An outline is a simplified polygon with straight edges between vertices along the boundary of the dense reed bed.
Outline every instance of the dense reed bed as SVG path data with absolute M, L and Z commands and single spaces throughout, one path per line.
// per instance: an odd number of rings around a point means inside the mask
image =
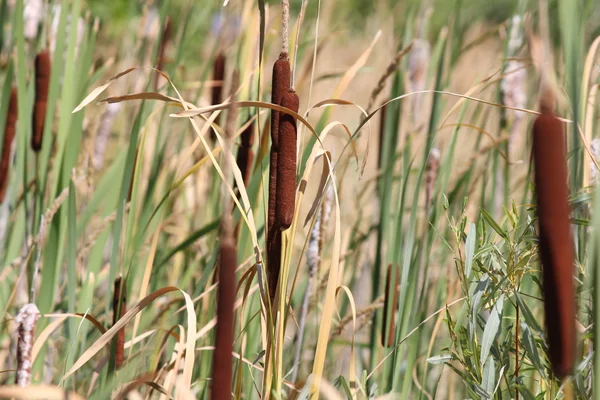
M 0 201 L 0 398 L 139 399 L 582 399 L 596 398 L 600 377 L 598 316 L 600 200 L 597 183 L 600 5 L 593 1 L 506 0 L 501 2 L 429 1 L 195 1 L 125 2 L 0 0 Z

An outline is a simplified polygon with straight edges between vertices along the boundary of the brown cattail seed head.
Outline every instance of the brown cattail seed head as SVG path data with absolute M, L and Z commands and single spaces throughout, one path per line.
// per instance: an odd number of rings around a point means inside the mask
M 31 383 L 32 351 L 34 341 L 35 327 L 40 314 L 36 304 L 30 303 L 22 307 L 16 318 L 18 325 L 17 358 L 17 362 L 16 385 L 21 386 L 27 386 Z
M 251 123 L 244 131 L 241 136 L 241 144 L 237 156 L 237 164 L 240 170 L 245 186 L 247 186 L 251 175 L 251 169 L 254 157 L 254 154 L 252 148 L 254 141 L 254 123 Z
M 268 280 L 271 303 L 273 303 L 279 277 L 281 256 L 281 237 L 279 229 L 276 225 L 276 205 L 277 201 L 276 196 L 279 143 L 278 139 L 279 131 L 279 119 L 280 115 L 278 111 L 272 109 L 271 116 L 271 136 L 272 142 L 271 146 L 270 159 L 268 210 L 267 233 Z M 278 60 L 274 63 L 272 81 L 272 103 L 280 106 L 281 97 L 290 90 L 290 86 L 291 72 L 290 67 L 289 58 L 287 53 L 281 53 Z
M 211 399 L 216 400 L 231 398 L 232 378 L 232 370 L 233 372 L 232 360 L 234 321 L 234 305 L 236 285 L 235 278 L 235 274 L 237 253 L 234 241 L 231 236 L 223 236 L 220 248 L 219 285 L 217 299 L 217 319 L 215 341 L 215 349 L 212 362 L 212 370 Z
M 16 123 L 18 115 L 17 92 L 16 87 L 13 87 L 11 91 L 3 141 L 2 153 L 2 157 L 0 161 L 0 203 L 4 201 L 9 178 L 12 143 L 14 139 L 16 130 Z
M 165 20 L 163 31 L 158 51 L 157 56 L 157 63 L 156 70 L 162 71 L 164 66 L 166 49 L 169 41 L 171 37 L 171 22 L 169 17 L 167 16 Z M 154 85 L 156 90 L 158 86 L 159 74 L 155 74 L 155 80 Z
M 533 150 L 539 231 L 539 248 L 542 265 L 544 300 L 550 360 L 555 374 L 562 378 L 572 373 L 575 360 L 575 296 L 573 280 L 573 246 L 570 229 L 570 210 L 568 202 L 567 169 L 566 165 L 563 126 L 550 109 L 542 106 L 542 115 L 538 116 L 533 125 Z
M 398 268 L 395 274 L 395 279 L 392 279 L 392 264 L 389 264 L 387 270 L 384 303 L 384 309 L 383 324 L 381 340 L 382 346 L 387 347 L 392 347 L 394 343 L 395 333 L 395 312 L 397 305 L 398 297 L 399 293 L 398 288 L 400 276 Z M 388 310 L 391 314 L 389 316 L 390 322 L 389 329 L 387 324 L 388 316 Z
M 225 73 L 226 58 L 223 52 L 219 52 L 215 59 L 213 67 L 213 81 L 214 85 L 211 92 L 211 104 L 213 105 L 222 104 L 222 96 Z M 215 123 L 219 124 L 220 117 L 216 118 Z
M 42 144 L 44 127 L 46 115 L 51 68 L 51 62 L 49 52 L 46 50 L 41 52 L 36 56 L 35 63 L 35 98 L 33 114 L 33 128 L 31 142 L 32 149 L 37 152 L 41 150 Z
M 126 298 L 126 290 L 125 281 L 120 277 L 116 278 L 114 283 L 113 306 L 113 325 L 127 312 Z M 123 365 L 124 360 L 125 328 L 119 330 L 116 336 L 115 364 L 117 369 Z
M 429 209 L 433 192 L 434 187 L 437 177 L 440 164 L 440 151 L 436 148 L 432 148 L 429 155 L 427 163 L 426 170 L 425 181 L 426 201 L 425 205 L 427 210 Z
M 281 230 L 285 230 L 291 226 L 294 214 L 295 204 L 296 178 L 296 157 L 297 129 L 296 118 L 289 114 L 281 114 L 279 124 L 279 149 L 277 173 L 277 189 L 276 196 L 277 200 L 276 209 L 276 218 Z M 281 106 L 297 113 L 299 109 L 299 98 L 295 92 L 291 91 L 282 96 Z

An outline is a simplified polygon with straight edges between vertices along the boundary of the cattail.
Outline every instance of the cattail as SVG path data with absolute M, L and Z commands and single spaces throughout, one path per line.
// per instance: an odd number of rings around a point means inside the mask
M 36 324 L 40 314 L 36 304 L 30 303 L 22 307 L 16 318 L 18 325 L 17 359 L 16 385 L 24 387 L 31 383 L 32 351 Z
M 222 103 L 222 96 L 224 81 L 226 60 L 225 56 L 223 52 L 219 52 L 219 53 L 215 59 L 213 67 L 213 85 L 211 92 L 211 105 L 217 105 Z M 215 121 L 216 125 L 220 125 L 220 114 Z
M 4 201 L 9 178 L 12 145 L 16 130 L 16 123 L 18 115 L 17 90 L 14 86 L 11 91 L 10 99 L 6 121 L 3 144 L 2 151 L 2 157 L 0 161 L 0 203 Z
M 549 351 L 549 356 L 555 375 L 562 378 L 570 374 L 573 370 L 575 358 L 575 294 L 573 280 L 573 245 L 570 230 L 570 210 L 568 202 L 567 169 L 566 164 L 563 126 L 560 120 L 556 118 L 550 106 L 542 104 L 541 115 L 537 117 L 533 125 L 533 158 L 534 162 L 539 232 L 539 248 L 542 266 L 544 300 Z
M 94 167 L 97 170 L 101 169 L 108 144 L 116 117 L 121 109 L 123 103 L 109 103 L 101 117 L 100 124 L 96 135 L 93 159 L 92 158 Z
M 126 289 L 125 280 L 120 277 L 117 277 L 114 282 L 113 305 L 113 325 L 127 312 Z M 115 363 L 116 368 L 118 369 L 123 365 L 124 359 L 125 328 L 121 328 L 117 333 L 116 338 Z
M 217 315 L 217 320 L 215 336 L 215 349 L 212 361 L 212 368 L 211 399 L 216 400 L 231 398 L 233 367 L 232 359 L 234 323 L 234 306 L 236 286 L 235 272 L 237 263 L 237 253 L 235 241 L 233 235 L 234 230 L 231 212 L 227 212 L 222 216 L 221 227 L 221 241 L 219 255 L 217 305 L 216 309 Z M 225 130 L 225 146 L 230 149 L 236 117 L 236 106 L 230 106 L 227 115 Z M 233 71 L 231 100 L 235 102 L 235 91 L 239 80 L 238 71 Z M 230 210 L 230 200 L 225 183 L 222 188 L 224 205 L 224 210 Z M 223 171 L 224 176 L 229 179 L 231 168 L 230 162 L 225 160 Z
M 43 134 L 47 108 L 48 95 L 50 79 L 51 65 L 50 55 L 47 50 L 41 52 L 36 56 L 35 63 L 35 100 L 33 114 L 33 128 L 31 142 L 32 149 L 36 152 L 40 151 L 42 146 Z
M 165 20 L 163 31 L 157 55 L 157 63 L 156 70 L 162 71 L 164 66 L 166 49 L 169 41 L 171 37 L 171 22 L 169 17 L 167 16 Z M 158 86 L 159 75 L 158 72 L 155 76 L 154 88 L 157 90 Z
M 276 196 L 277 200 L 276 209 L 276 219 L 281 230 L 287 229 L 291 226 L 294 214 L 295 204 L 296 178 L 296 155 L 297 131 L 296 118 L 289 114 L 280 114 L 279 129 L 279 148 L 277 174 L 277 187 Z M 282 97 L 281 106 L 297 113 L 299 109 L 299 96 L 293 91 L 289 91 Z
M 425 183 L 425 199 L 426 197 L 425 205 L 426 213 L 431 205 L 431 200 L 435 183 L 438 173 L 440 162 L 440 151 L 436 148 L 432 148 L 429 155 L 427 162 L 426 168 Z
M 271 146 L 268 207 L 267 238 L 268 269 L 267 273 L 269 288 L 269 293 L 272 303 L 274 299 L 279 277 L 281 256 L 281 237 L 276 219 L 277 189 L 277 174 L 279 147 L 279 122 L 280 114 L 277 110 L 272 110 L 271 115 L 271 136 L 272 142 Z M 290 90 L 290 83 L 291 73 L 288 53 L 281 53 L 278 60 L 274 63 L 272 81 L 272 103 L 279 105 L 284 94 Z
M 387 347 L 392 347 L 394 343 L 395 329 L 395 312 L 397 305 L 398 297 L 399 293 L 398 288 L 400 276 L 398 268 L 392 281 L 392 264 L 389 264 L 387 269 L 385 290 L 383 324 L 381 340 L 382 346 Z M 389 329 L 387 324 L 388 318 L 388 312 L 392 313 L 389 316 L 390 322 Z M 390 306 L 390 295 L 392 296 L 391 301 L 391 309 Z
M 245 186 L 248 185 L 251 174 L 251 169 L 253 162 L 254 158 L 254 154 L 252 148 L 254 141 L 255 134 L 254 133 L 254 122 L 252 122 L 244 131 L 241 136 L 241 144 L 237 156 L 237 164 L 240 170 L 243 180 Z
M 25 39 L 31 41 L 36 39 L 39 25 L 43 17 L 44 13 L 44 7 L 43 0 L 26 0 L 24 6 L 24 35 Z

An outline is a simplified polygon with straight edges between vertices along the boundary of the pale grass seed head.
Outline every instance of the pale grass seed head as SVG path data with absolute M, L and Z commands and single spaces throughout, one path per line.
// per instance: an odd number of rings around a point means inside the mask
M 19 386 L 28 386 L 31 382 L 31 373 L 32 363 L 31 354 L 34 341 L 35 327 L 40 314 L 36 304 L 30 303 L 22 307 L 17 316 L 16 321 L 18 325 L 17 358 L 16 384 Z

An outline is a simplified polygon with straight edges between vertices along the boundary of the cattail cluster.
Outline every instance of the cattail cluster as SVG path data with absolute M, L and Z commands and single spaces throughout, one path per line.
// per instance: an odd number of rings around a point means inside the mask
M 10 173 L 11 156 L 12 146 L 16 131 L 16 124 L 18 115 L 17 92 L 16 87 L 13 87 L 11 91 L 3 141 L 2 152 L 0 163 L 0 203 L 4 201 L 8 184 Z
M 127 312 L 127 301 L 125 280 L 120 277 L 117 277 L 114 282 L 113 303 L 113 326 Z M 116 336 L 115 365 L 118 370 L 123 365 L 124 359 L 125 329 L 123 328 L 118 331 Z
M 269 293 L 272 303 L 274 299 L 279 278 L 281 257 L 281 237 L 276 219 L 277 195 L 278 162 L 279 152 L 279 136 L 280 114 L 277 110 L 272 110 L 271 115 L 271 141 L 269 183 L 267 232 L 268 278 Z M 274 64 L 273 68 L 272 85 L 272 103 L 280 106 L 283 97 L 290 89 L 291 72 L 290 67 L 289 57 L 287 53 L 281 53 L 278 59 Z
M 562 123 L 554 114 L 550 106 L 542 103 L 541 112 L 533 124 L 533 156 L 535 171 L 539 245 L 539 249 L 542 266 L 544 301 L 546 320 L 549 356 L 555 375 L 562 378 L 572 373 L 575 360 L 575 295 L 573 279 L 573 246 L 570 227 L 570 208 L 568 203 L 567 168 L 566 163 L 565 140 Z
M 430 57 L 430 45 L 428 41 L 423 39 L 416 39 L 413 44 L 408 61 L 408 70 L 410 89 L 411 92 L 423 91 L 425 88 L 428 68 Z M 411 113 L 413 122 L 416 126 L 420 121 L 420 112 L 422 100 L 422 93 L 419 93 L 411 96 Z
M 36 56 L 35 63 L 35 98 L 33 114 L 33 126 L 31 142 L 31 147 L 36 152 L 40 152 L 42 145 L 44 128 L 47 109 L 48 95 L 50 81 L 51 63 L 49 52 L 46 50 L 41 52 Z
M 28 386 L 31 382 L 32 356 L 32 352 L 34 341 L 35 329 L 40 313 L 36 305 L 31 302 L 22 307 L 17 316 L 16 321 L 18 325 L 17 354 L 17 370 L 15 383 L 19 386 Z
M 400 273 L 398 267 L 392 279 L 392 264 L 389 264 L 387 269 L 385 290 L 384 299 L 384 309 L 382 333 L 381 340 L 382 346 L 387 347 L 391 347 L 394 345 L 395 331 L 395 312 L 397 305 L 399 294 Z M 389 327 L 387 326 L 388 318 L 390 322 Z
M 45 9 L 44 5 L 43 0 L 26 0 L 24 4 L 24 36 L 26 40 L 31 41 L 35 40 L 37 36 L 38 30 L 39 25 L 43 18 Z
M 224 83 L 225 71 L 226 60 L 225 56 L 223 52 L 219 52 L 215 59 L 213 66 L 213 85 L 211 91 L 211 105 L 217 105 L 222 103 L 222 96 Z M 216 125 L 220 125 L 220 114 L 215 121 Z
M 241 136 L 241 143 L 237 155 L 237 164 L 240 170 L 243 180 L 245 186 L 247 187 L 251 174 L 251 169 L 253 162 L 254 158 L 254 154 L 252 148 L 254 141 L 255 136 L 254 129 L 254 121 L 248 125 L 248 126 L 243 132 Z
M 437 178 L 440 164 L 440 151 L 436 148 L 432 148 L 429 155 L 427 162 L 425 174 L 425 207 L 426 211 L 430 209 L 435 182 Z

